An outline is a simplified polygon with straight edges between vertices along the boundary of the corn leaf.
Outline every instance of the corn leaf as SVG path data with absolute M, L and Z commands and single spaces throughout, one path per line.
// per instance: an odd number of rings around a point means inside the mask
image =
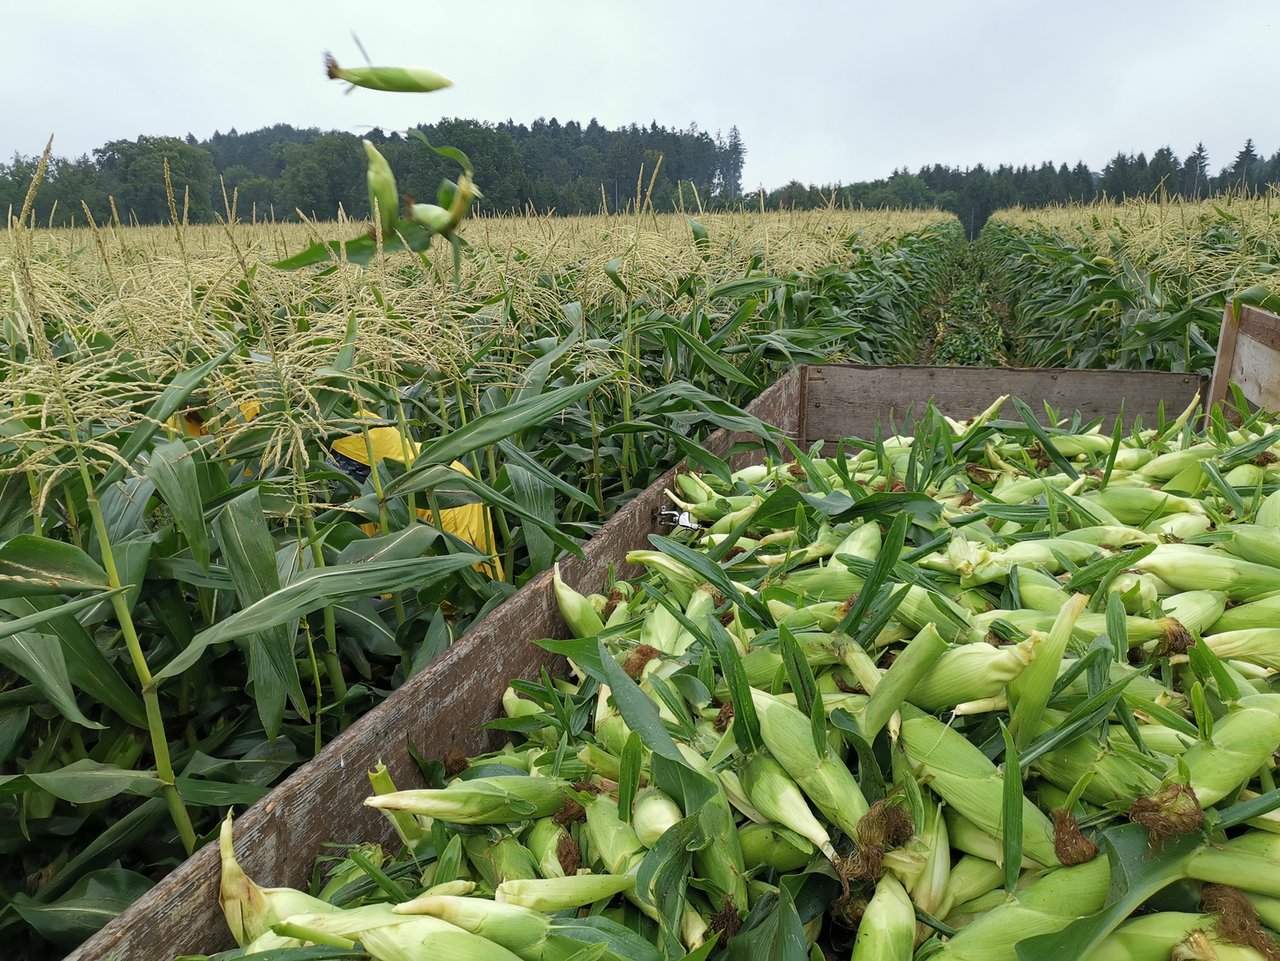
M 102 567 L 81 549 L 70 544 L 29 534 L 18 534 L 0 546 L 0 598 L 8 598 L 108 590 L 107 576 Z

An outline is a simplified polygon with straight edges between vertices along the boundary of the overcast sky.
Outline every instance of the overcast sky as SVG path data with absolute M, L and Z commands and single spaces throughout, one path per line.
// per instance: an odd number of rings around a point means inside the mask
M 617 126 L 635 122 L 726 132 L 736 123 L 747 148 L 744 188 L 776 187 L 793 178 L 817 184 L 879 178 L 897 167 L 1084 161 L 1097 171 L 1119 150 L 1150 153 L 1166 143 L 1182 158 L 1203 139 L 1214 171 L 1229 163 L 1248 136 L 1266 156 L 1280 149 L 1280 104 L 1275 81 L 1280 0 L 1068 0 L 1056 3 L 1004 0 L 792 0 L 679 0 L 381 0 L 254 0 L 4 0 L 5 50 L 0 62 L 0 158 L 39 153 L 51 132 L 58 156 L 77 156 L 113 139 L 250 130 L 279 122 L 359 133 L 374 125 L 390 131 L 447 116 L 528 123 L 540 116 Z M 343 65 L 364 63 L 351 32 L 356 32 L 375 64 L 428 66 L 454 79 L 455 87 L 428 96 L 353 91 L 322 77 L 322 54 L 330 49 Z

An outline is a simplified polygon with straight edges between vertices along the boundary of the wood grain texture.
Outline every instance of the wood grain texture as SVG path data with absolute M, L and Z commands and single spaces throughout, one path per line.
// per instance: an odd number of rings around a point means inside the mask
M 1214 369 L 1212 373 L 1207 404 L 1220 403 L 1226 398 L 1232 377 L 1232 370 L 1235 362 L 1236 346 L 1240 330 L 1240 316 L 1229 301 L 1224 310 L 1224 314 L 1220 330 Z
M 543 572 L 473 626 L 440 657 L 326 747 L 236 820 L 236 854 L 247 874 L 264 886 L 307 886 L 314 861 L 327 843 L 396 842 L 384 816 L 362 803 L 370 793 L 366 772 L 383 760 L 400 788 L 420 787 L 423 783 L 408 748 L 410 738 L 424 756 L 442 760 L 453 754 L 472 755 L 498 747 L 504 736 L 480 729 L 482 724 L 501 714 L 501 697 L 511 678 L 536 678 L 543 667 L 562 674 L 566 663 L 531 643 L 534 639 L 568 637 L 554 598 L 550 572 Z M 66 961 L 170 961 L 176 954 L 213 952 L 234 947 L 218 904 L 219 863 L 216 843 L 203 847 L 131 907 L 68 956 Z M 673 484 L 674 470 L 666 473 L 608 521 L 584 547 L 584 557 L 561 561 L 563 578 L 583 593 L 596 592 L 606 583 L 611 562 L 623 578 L 640 573 L 622 562 L 627 551 L 647 545 L 646 536 L 659 530 L 656 513 L 667 505 L 664 490 Z M 793 437 L 800 435 L 802 377 L 793 371 L 760 396 L 747 410 Z M 752 443 L 754 437 L 718 431 L 706 440 L 706 448 L 721 457 L 736 443 Z M 743 452 L 733 458 L 736 467 L 760 460 L 760 452 Z
M 1280 316 L 1243 304 L 1236 312 L 1230 303 L 1225 310 L 1216 361 L 1208 397 L 1210 402 L 1228 401 L 1229 385 L 1233 382 L 1239 386 L 1245 397 L 1254 408 L 1280 410 Z
M 1202 376 L 1156 372 L 1038 369 L 830 365 L 808 367 L 804 395 L 806 444 L 850 436 L 873 437 L 879 421 L 886 434 L 900 432 L 931 398 L 946 415 L 960 420 L 985 410 L 1001 393 L 1022 398 L 1041 418 L 1045 402 L 1064 416 L 1078 410 L 1087 420 L 1102 417 L 1106 431 L 1123 405 L 1127 425 L 1139 414 L 1145 423 L 1153 423 L 1162 400 L 1170 417 L 1180 413 L 1205 386 Z M 1011 405 L 1006 406 L 1004 416 L 1015 417 Z

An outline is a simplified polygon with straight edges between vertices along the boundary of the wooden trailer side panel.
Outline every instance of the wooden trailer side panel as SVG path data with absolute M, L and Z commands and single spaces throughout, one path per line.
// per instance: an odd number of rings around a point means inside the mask
M 1220 336 L 1218 353 L 1209 394 L 1210 403 L 1228 401 L 1229 383 L 1236 383 L 1252 406 L 1274 411 L 1280 409 L 1280 316 L 1246 305 L 1240 305 L 1237 312 L 1230 303 L 1225 310 Z
M 1206 385 L 1199 375 L 1130 371 L 927 367 L 905 366 L 891 367 L 830 365 L 808 367 L 804 394 L 806 445 L 851 436 L 874 437 L 879 421 L 885 434 L 900 433 L 932 398 L 945 415 L 961 420 L 985 410 L 1001 393 L 1020 398 L 1042 419 L 1046 402 L 1063 416 L 1078 409 L 1086 419 L 1103 418 L 1106 431 L 1123 406 L 1126 425 L 1139 415 L 1146 424 L 1154 423 L 1162 401 L 1169 418 L 1178 415 Z M 1003 416 L 1016 417 L 1011 404 L 1006 404 Z

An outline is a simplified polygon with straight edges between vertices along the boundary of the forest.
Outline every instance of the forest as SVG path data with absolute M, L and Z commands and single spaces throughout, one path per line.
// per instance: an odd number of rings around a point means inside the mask
M 653 123 L 608 129 L 593 119 L 587 124 L 539 118 L 531 124 L 450 119 L 417 128 L 433 144 L 454 146 L 471 157 L 483 195 L 476 208 L 481 215 L 531 211 L 569 215 L 624 210 L 639 200 L 659 211 L 736 208 L 809 209 L 834 204 L 856 208 L 939 209 L 956 214 L 972 239 L 995 210 L 1164 194 L 1196 199 L 1227 191 L 1259 192 L 1280 181 L 1280 150 L 1266 157 L 1251 139 L 1215 174 L 1203 143 L 1182 160 L 1166 145 L 1150 154 L 1118 152 L 1100 172 L 1082 162 L 962 167 L 938 163 L 868 181 L 814 185 L 794 180 L 780 187 L 744 189 L 742 175 L 747 149 L 737 128 L 713 135 L 693 125 L 681 131 Z M 177 209 L 192 222 L 210 222 L 234 200 L 240 219 L 333 219 L 340 209 L 350 218 L 368 215 L 361 139 L 353 134 L 280 124 L 245 133 L 217 132 L 207 139 L 148 136 L 112 141 L 78 158 L 53 157 L 36 205 L 36 221 L 53 227 L 85 222 L 87 211 L 99 223 L 117 216 L 124 222 L 155 224 L 170 219 L 163 167 L 167 159 Z M 375 129 L 367 134 L 395 169 L 404 193 L 431 200 L 450 165 L 407 135 Z M 17 155 L 0 167 L 0 210 L 20 205 L 39 158 Z

